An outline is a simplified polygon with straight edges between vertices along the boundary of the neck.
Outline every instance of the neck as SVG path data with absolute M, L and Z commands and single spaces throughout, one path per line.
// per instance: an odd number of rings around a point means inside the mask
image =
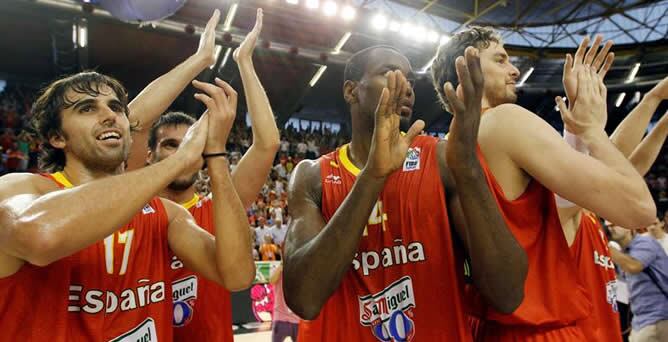
M 484 96 L 483 95 L 482 101 L 482 105 L 481 107 L 483 110 L 482 114 L 484 114 L 485 109 L 489 109 L 492 108 L 488 99 Z
M 88 168 L 78 160 L 73 158 L 67 158 L 68 161 L 62 171 L 66 178 L 75 186 L 106 177 L 123 173 L 123 163 L 114 169 L 106 170 L 96 170 Z
M 663 239 L 666 234 L 662 229 L 660 230 L 655 230 L 655 233 L 653 234 L 654 238 L 659 239 Z
M 372 116 L 363 115 L 359 113 L 355 113 L 354 109 L 351 114 L 352 120 L 352 135 L 349 147 L 349 158 L 353 163 L 356 166 L 361 169 L 366 165 L 370 149 L 375 123 Z M 370 116 L 371 120 L 368 119 Z
M 187 202 L 193 198 L 195 194 L 195 186 L 193 185 L 187 189 L 182 191 L 178 191 L 166 188 L 160 193 L 160 197 L 166 198 L 178 204 L 183 204 Z

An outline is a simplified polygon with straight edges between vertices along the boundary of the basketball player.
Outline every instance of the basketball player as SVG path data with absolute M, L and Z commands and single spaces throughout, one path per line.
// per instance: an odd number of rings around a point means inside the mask
M 177 255 L 189 268 L 230 289 L 247 288 L 254 276 L 254 265 L 245 246 L 249 244 L 248 225 L 244 209 L 234 188 L 223 151 L 235 113 L 227 109 L 227 98 L 216 94 L 198 95 L 209 109 L 190 130 L 172 157 L 140 170 L 123 174 L 123 166 L 131 144 L 126 91 L 117 80 L 92 72 L 84 72 L 56 81 L 48 86 L 33 106 L 36 129 L 43 141 L 42 165 L 55 173 L 46 175 L 12 174 L 2 177 L 0 185 L 0 280 L 2 331 L 13 339 L 43 341 L 87 341 L 92 340 L 137 341 L 172 340 L 172 305 L 169 290 L 171 252 Z M 198 226 L 186 209 L 175 203 L 154 196 L 182 174 L 194 172 L 202 167 L 202 155 L 207 161 L 215 200 L 225 206 L 227 210 L 214 212 L 215 235 L 226 237 L 219 240 Z
M 256 25 L 232 56 L 238 63 L 253 127 L 253 143 L 231 175 L 233 184 L 245 208 L 250 205 L 257 196 L 269 173 L 280 142 L 279 135 L 268 99 L 254 70 L 252 59 L 253 51 L 262 26 L 262 12 L 258 9 Z M 174 336 L 176 341 L 233 341 L 231 300 L 229 291 L 215 283 L 202 278 L 184 266 L 176 258 L 172 263 L 174 303 Z M 149 131 L 147 164 L 155 164 L 175 153 L 190 126 L 194 123 L 194 119 L 182 113 L 173 112 L 161 116 Z M 198 225 L 213 234 L 214 233 L 213 216 L 214 211 L 226 210 L 224 201 L 219 204 L 196 194 L 195 184 L 197 172 L 182 175 L 161 192 L 161 196 L 180 204 L 190 211 Z M 216 79 L 216 84 L 219 88 L 200 82 L 194 81 L 195 87 L 202 90 L 212 89 L 213 93 L 225 91 L 232 93 L 230 110 L 236 111 L 236 96 L 231 87 L 221 80 Z M 156 118 L 142 115 L 150 112 L 140 113 L 141 122 L 151 123 Z M 248 247 L 246 252 L 252 260 L 252 248 Z M 244 231 L 247 235 L 248 226 Z M 245 242 L 244 246 L 252 245 Z
M 434 85 L 443 104 L 448 108 L 447 91 L 461 92 L 455 74 L 455 60 L 469 46 L 479 47 L 482 70 L 485 77 L 485 86 L 481 103 L 483 109 L 478 140 L 479 156 L 489 184 L 513 233 L 528 254 L 529 266 L 524 299 L 519 308 L 510 314 L 488 309 L 482 339 L 488 341 L 540 340 L 555 341 L 580 341 L 586 339 L 576 322 L 588 316 L 591 309 L 589 295 L 580 278 L 573 270 L 575 266 L 562 230 L 553 193 L 628 227 L 642 227 L 651 222 L 656 210 L 647 186 L 629 162 L 611 143 L 599 122 L 590 118 L 606 116 L 606 92 L 599 75 L 590 68 L 580 68 L 576 74 L 577 98 L 572 105 L 572 118 L 581 129 L 573 133 L 580 137 L 591 152 L 590 156 L 581 154 L 569 147 L 555 130 L 537 116 L 523 108 L 513 104 L 516 100 L 515 83 L 520 73 L 510 62 L 499 35 L 488 28 L 471 28 L 457 34 L 446 44 L 440 47 L 432 68 Z
M 584 284 L 591 294 L 593 309 L 589 318 L 577 321 L 588 341 L 622 341 L 621 324 L 617 308 L 616 291 L 616 275 L 608 245 L 608 240 L 598 217 L 594 214 L 558 196 L 557 197 L 560 218 L 566 239 L 575 260 L 576 268 Z M 611 136 L 611 141 L 631 162 L 641 175 L 645 174 L 654 162 L 666 138 L 668 120 L 661 118 L 654 131 L 641 141 L 645 130 L 654 112 L 662 100 L 668 96 L 668 77 L 646 94 L 644 98 L 622 122 Z M 596 51 L 601 42 L 602 38 L 599 34 L 595 39 L 591 49 L 584 55 L 589 39 L 584 39 L 575 55 L 575 60 L 568 54 L 564 68 L 564 84 L 569 103 L 574 103 L 577 91 L 571 86 L 577 83 L 574 73 L 577 68 L 584 66 L 594 68 L 603 79 L 614 56 L 610 56 L 603 66 L 604 59 L 613 42 L 608 41 L 595 58 Z M 575 149 L 583 153 L 588 153 L 582 142 L 569 132 L 578 129 L 569 127 L 571 113 L 564 107 L 561 112 L 565 123 L 565 140 Z
M 425 122 L 417 120 L 404 135 L 400 134 L 400 122 L 410 120 L 414 98 L 412 86 L 406 79 L 413 76 L 408 59 L 392 47 L 376 46 L 361 51 L 352 56 L 345 68 L 344 99 L 350 106 L 352 121 L 352 142 L 315 161 L 304 161 L 299 164 L 289 185 L 289 202 L 293 220 L 285 243 L 284 284 L 285 299 L 292 310 L 308 322 L 300 322 L 298 341 L 469 341 L 471 337 L 465 321 L 461 292 L 463 287 L 462 265 L 464 251 L 470 255 L 474 271 L 473 278 L 487 299 L 503 312 L 512 312 L 522 299 L 526 260 L 523 252 L 506 227 L 487 186 L 475 153 L 475 134 L 479 120 L 479 101 L 483 83 L 477 52 L 472 48 L 458 66 L 462 82 L 467 85 L 458 103 L 457 119 L 452 127 L 453 138 L 448 144 L 428 136 L 418 136 Z

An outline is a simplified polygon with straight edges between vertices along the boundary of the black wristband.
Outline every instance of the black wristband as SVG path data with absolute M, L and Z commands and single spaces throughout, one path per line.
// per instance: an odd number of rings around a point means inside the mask
M 218 157 L 222 156 L 227 158 L 229 154 L 228 152 L 220 152 L 218 153 L 201 154 L 203 155 L 201 156 L 205 159 L 216 157 Z

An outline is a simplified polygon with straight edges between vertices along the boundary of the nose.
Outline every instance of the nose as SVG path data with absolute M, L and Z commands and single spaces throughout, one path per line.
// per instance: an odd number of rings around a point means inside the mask
M 102 123 L 106 126 L 109 126 L 115 124 L 118 117 L 118 113 L 117 113 L 107 106 L 102 106 L 99 112 L 100 114 Z
M 511 76 L 515 82 L 518 78 L 519 79 L 520 72 L 518 68 L 511 64 Z

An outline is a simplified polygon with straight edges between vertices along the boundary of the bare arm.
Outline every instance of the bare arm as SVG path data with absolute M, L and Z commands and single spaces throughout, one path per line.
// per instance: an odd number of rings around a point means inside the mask
M 255 267 L 250 247 L 250 238 L 248 232 L 248 223 L 244 209 L 232 184 L 228 169 L 228 163 L 223 157 L 209 159 L 208 163 L 210 172 L 213 197 L 215 237 L 207 232 L 199 228 L 187 212 L 181 208 L 174 209 L 176 218 L 170 222 L 169 235 L 170 246 L 176 255 L 183 261 L 186 266 L 223 286 L 230 291 L 237 291 L 249 287 L 255 275 Z M 170 202 L 172 207 L 180 207 Z
M 614 248 L 610 248 L 610 252 L 613 262 L 621 268 L 625 272 L 632 274 L 637 274 L 643 271 L 644 267 L 642 263 L 636 259 Z
M 638 146 L 655 111 L 663 99 L 668 98 L 668 76 L 646 94 L 642 100 L 626 117 L 615 130 L 610 138 L 620 151 L 628 158 L 631 154 Z
M 564 142 L 556 131 L 536 115 L 516 105 L 503 105 L 497 107 L 483 118 L 481 134 L 481 144 L 494 144 L 511 158 L 512 162 L 549 189 L 564 198 L 605 218 L 622 226 L 633 228 L 647 227 L 654 219 L 656 208 L 644 181 L 602 131 L 592 136 L 588 144 L 592 156 L 587 156 L 574 150 Z M 516 134 L 516 127 L 522 127 L 522 134 Z M 617 164 L 623 167 L 613 166 Z
M 33 190 L 33 184 L 44 181 L 34 178 L 40 176 L 4 176 L 0 190 L 0 197 L 3 201 L 0 207 L 0 251 L 35 265 L 43 266 L 70 255 L 108 236 L 128 222 L 144 205 L 182 171 L 189 161 L 180 153 L 141 170 L 97 180 L 69 189 L 45 193 Z M 108 214 L 113 207 L 113 215 Z M 76 206 L 65 206 L 70 203 Z
M 654 128 L 641 142 L 635 149 L 629 158 L 632 164 L 641 175 L 645 175 L 649 170 L 656 160 L 665 142 L 668 135 L 668 115 L 664 115 Z
M 198 51 L 176 67 L 152 82 L 146 87 L 129 103 L 130 119 L 139 124 L 138 130 L 133 133 L 133 142 L 127 164 L 127 170 L 133 170 L 145 166 L 149 131 L 152 125 L 168 108 L 189 83 L 193 79 L 206 68 L 215 62 L 215 28 L 218 23 L 220 14 L 216 9 L 213 15 L 207 24 L 204 32 L 200 40 Z
M 442 181 L 446 189 L 451 217 L 459 235 L 464 242 L 472 264 L 472 275 L 474 283 L 484 297 L 498 310 L 505 313 L 513 312 L 522 302 L 524 294 L 524 285 L 528 269 L 528 263 L 526 253 L 516 240 L 508 227 L 488 186 L 485 175 L 476 154 L 478 131 L 481 117 L 480 106 L 484 82 L 477 50 L 472 48 L 466 48 L 465 57 L 459 57 L 455 63 L 459 77 L 459 83 L 463 90 L 463 98 L 458 98 L 451 84 L 446 83 L 444 91 L 455 114 L 450 127 L 448 141 L 439 142 L 438 153 Z
M 253 142 L 249 149 L 240 161 L 232 176 L 235 186 L 244 206 L 249 206 L 256 198 L 259 191 L 262 187 L 269 174 L 280 143 L 280 139 L 273 112 L 265 91 L 255 71 L 252 58 L 254 48 L 262 27 L 262 10 L 258 8 L 255 26 L 242 43 L 234 52 L 234 58 L 238 65 L 241 77 L 252 126 Z
M 339 285 L 345 273 L 350 267 L 372 209 L 384 185 L 384 179 L 376 179 L 360 173 L 350 192 L 329 222 L 325 223 L 321 213 L 320 204 L 321 189 L 319 161 L 304 160 L 298 165 L 288 187 L 290 210 L 293 218 L 285 242 L 284 279 L 284 290 L 286 302 L 291 309 L 301 317 L 308 320 L 315 319 L 327 300 Z

